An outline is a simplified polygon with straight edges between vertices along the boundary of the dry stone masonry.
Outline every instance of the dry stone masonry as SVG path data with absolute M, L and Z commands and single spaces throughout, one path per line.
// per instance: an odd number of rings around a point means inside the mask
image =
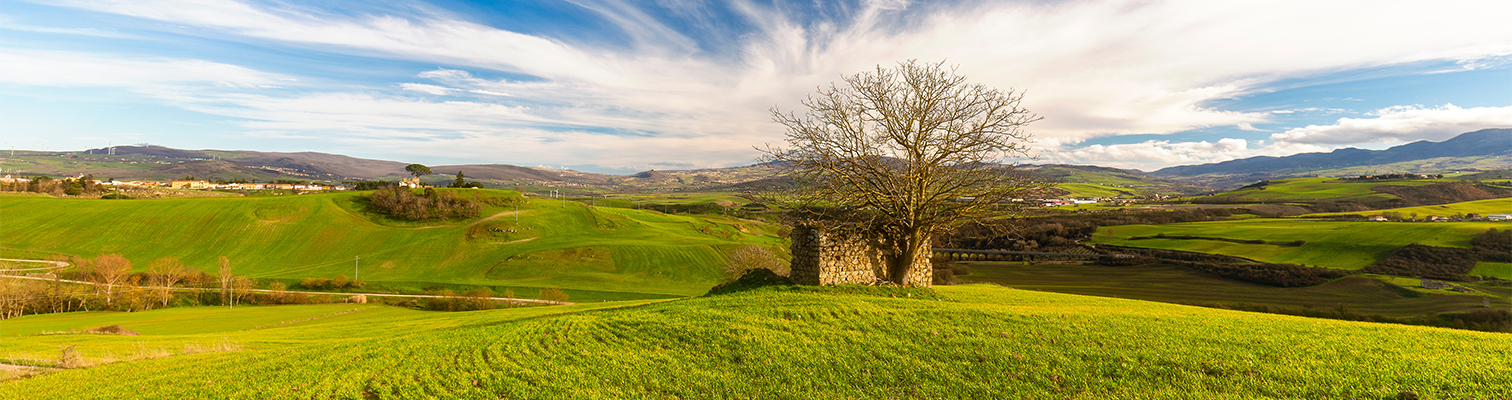
M 858 284 L 873 285 L 892 281 L 887 268 L 889 256 L 882 248 L 882 239 L 860 235 L 848 235 L 813 227 L 795 227 L 790 236 L 792 260 L 790 276 L 795 283 L 806 285 Z M 929 259 L 931 255 L 927 244 L 914 261 L 905 284 L 909 286 L 930 286 L 932 282 L 932 271 Z

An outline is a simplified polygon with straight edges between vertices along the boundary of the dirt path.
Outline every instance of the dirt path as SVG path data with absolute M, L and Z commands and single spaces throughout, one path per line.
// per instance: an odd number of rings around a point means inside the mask
M 248 289 L 245 291 L 260 293 L 274 293 L 320 295 L 342 295 L 351 296 L 360 295 L 372 297 L 432 298 L 443 298 L 447 296 L 431 295 L 353 292 L 325 292 L 303 291 L 278 291 L 266 289 Z M 488 297 L 489 300 L 511 302 L 519 304 L 530 303 L 553 305 L 568 305 L 576 303 L 524 298 L 498 297 Z M 53 281 L 54 279 L 47 278 L 6 275 L 0 275 L 0 278 L 23 279 Z M 174 287 L 170 290 L 191 291 L 219 291 L 219 288 L 194 288 Z M 99 283 L 84 281 L 57 279 L 57 281 L 70 283 L 99 286 L 110 286 Z M 140 286 L 135 286 L 136 289 L 163 289 L 162 287 Z

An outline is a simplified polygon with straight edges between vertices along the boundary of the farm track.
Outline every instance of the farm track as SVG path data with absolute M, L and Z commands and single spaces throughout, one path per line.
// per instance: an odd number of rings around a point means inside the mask
M 343 295 L 352 296 L 359 295 L 375 297 L 435 298 L 445 298 L 450 296 L 382 293 L 350 292 L 326 292 L 304 291 L 280 291 L 265 289 L 248 289 L 245 291 L 260 293 L 274 293 L 320 295 Z M 486 297 L 490 300 L 512 302 L 520 304 L 529 303 L 552 305 L 569 305 L 577 303 L 535 299 L 503 297 Z M 60 279 L 55 281 L 79 284 L 116 287 L 124 285 L 108 285 L 94 282 Z M 47 281 L 54 281 L 55 279 L 39 277 L 31 277 L 8 275 L 0 275 L 0 278 L 25 279 Z M 191 288 L 175 287 L 170 290 L 193 291 L 218 291 L 220 288 Z M 136 286 L 135 289 L 163 289 L 162 287 L 144 286 Z

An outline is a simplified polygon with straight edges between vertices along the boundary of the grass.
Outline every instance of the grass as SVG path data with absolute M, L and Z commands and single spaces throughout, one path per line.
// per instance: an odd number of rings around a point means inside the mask
M 720 216 L 665 215 L 652 211 L 587 206 L 577 202 L 532 198 L 513 215 L 514 208 L 488 206 L 477 220 L 441 223 L 398 222 L 362 212 L 358 192 L 288 196 L 139 200 L 104 200 L 1 196 L 0 256 L 36 258 L 55 253 L 89 256 L 121 252 L 141 271 L 151 259 L 175 256 L 191 267 L 213 272 L 218 256 L 229 257 L 234 273 L 258 278 L 292 280 L 307 277 L 359 276 L 373 286 L 412 290 L 433 286 L 461 285 L 528 288 L 515 293 L 533 297 L 533 288 L 560 287 L 584 301 L 701 294 L 720 280 L 725 251 L 740 245 L 781 243 L 772 225 Z M 462 190 L 463 195 L 516 196 L 512 191 Z M 360 257 L 360 272 L 354 272 L 354 256 Z M 595 261 L 584 257 L 605 256 Z
M 1423 186 L 1437 183 L 1460 182 L 1453 179 L 1429 179 L 1386 181 L 1352 181 L 1333 178 L 1294 178 L 1273 180 L 1263 188 L 1248 188 L 1215 194 L 1216 197 L 1230 197 L 1257 202 L 1266 201 L 1299 201 L 1308 202 L 1322 200 L 1376 201 L 1397 198 L 1393 195 L 1374 191 L 1373 188 L 1381 186 Z
M 1467 248 L 1472 237 L 1500 224 L 1480 222 L 1418 223 L 1309 221 L 1305 220 L 1256 218 L 1238 221 L 1223 221 L 1154 225 L 1132 225 L 1100 227 L 1093 237 L 1093 243 L 1222 254 L 1275 263 L 1287 263 L 1343 269 L 1358 269 L 1382 260 L 1396 249 L 1409 244 Z M 1170 236 L 1193 236 L 1248 240 L 1257 239 L 1274 242 L 1306 241 L 1302 246 L 1263 244 L 1245 244 L 1211 240 L 1188 240 L 1152 238 L 1159 234 Z M 1135 236 L 1153 237 L 1141 240 L 1127 240 Z
M 1446 216 L 1461 214 L 1477 213 L 1482 215 L 1495 214 L 1512 214 L 1512 198 L 1499 198 L 1438 205 L 1420 206 L 1368 211 L 1309 214 L 1304 216 L 1356 215 L 1377 215 L 1387 212 L 1397 212 L 1409 219 L 1414 213 L 1421 218 L 1425 218 L 1431 215 Z
M 1144 197 L 1149 195 L 1145 190 L 1132 188 L 1123 188 L 1091 183 L 1056 183 L 1054 187 L 1072 192 L 1061 197 L 1082 197 Z
M 1474 286 L 1484 294 L 1469 295 L 1443 290 L 1414 294 L 1417 279 L 1394 280 L 1383 276 L 1352 276 L 1314 287 L 1283 288 L 1223 278 L 1180 266 L 1158 264 L 1120 267 L 1069 264 L 1041 265 L 1006 262 L 962 262 L 970 267 L 972 274 L 958 277 L 963 281 L 996 283 L 1021 289 L 1177 303 L 1238 305 L 1242 304 L 1267 305 L 1284 308 L 1335 308 L 1341 306 L 1369 315 L 1407 317 L 1437 313 L 1463 312 L 1482 308 L 1481 296 L 1494 298 L 1494 306 L 1503 308 L 1512 307 L 1512 294 L 1501 288 Z
M 498 398 L 1068 398 L 1393 398 L 1403 390 L 1429 398 L 1495 398 L 1512 382 L 1512 335 L 1248 313 L 1129 300 L 1046 293 L 976 285 L 937 288 L 948 300 L 856 294 L 822 290 L 771 288 L 735 294 L 656 302 L 632 302 L 459 313 L 402 312 L 380 316 L 381 307 L 344 315 L 345 321 L 290 325 L 251 331 L 124 337 L 100 335 L 63 335 L 5 338 L 0 353 L 40 357 L 57 354 L 58 345 L 75 344 L 88 361 L 97 356 L 208 341 L 231 341 L 239 350 L 145 358 L 65 371 L 0 384 L 0 398 Z
M 1478 262 L 1469 275 L 1476 276 L 1491 276 L 1507 280 L 1512 280 L 1512 263 L 1492 262 Z

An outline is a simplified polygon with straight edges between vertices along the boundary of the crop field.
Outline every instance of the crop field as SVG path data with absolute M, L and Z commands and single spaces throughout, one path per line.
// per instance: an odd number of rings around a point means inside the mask
M 1512 384 L 1512 335 L 1410 326 L 1325 320 L 971 285 L 937 288 L 938 297 L 926 291 L 853 288 L 767 288 L 741 293 L 665 301 L 620 302 L 459 313 L 430 313 L 371 306 L 339 316 L 254 330 L 187 334 L 6 336 L 0 347 L 13 360 L 41 360 L 72 344 L 89 364 L 104 354 L 124 355 L 114 362 L 0 383 L 0 398 L 444 398 L 944 398 L 1393 398 L 1404 390 L 1429 398 L 1497 398 Z M 177 350 L 210 341 L 221 346 L 187 355 Z
M 1147 196 L 1148 194 L 1145 190 L 1102 185 L 1098 184 L 1084 183 L 1056 183 L 1054 187 L 1072 192 L 1062 197 L 1138 197 Z
M 660 204 L 685 205 L 714 204 L 718 202 L 728 202 L 737 205 L 749 204 L 753 200 L 728 192 L 680 192 L 676 193 L 650 194 L 612 194 L 606 195 L 609 199 L 623 202 L 627 208 L 634 204 L 651 205 Z
M 1228 279 L 1175 265 L 1111 266 L 1063 264 L 1041 265 L 1013 262 L 960 262 L 970 267 L 971 274 L 956 277 L 965 282 L 989 282 L 1021 289 L 1188 304 L 1265 305 L 1287 308 L 1335 308 L 1343 306 L 1364 314 L 1397 317 L 1409 317 L 1434 313 L 1464 312 L 1482 308 L 1482 297 L 1493 298 L 1493 307 L 1512 308 L 1512 292 L 1503 287 L 1468 285 L 1478 293 L 1464 294 L 1447 290 L 1416 290 L 1418 280 L 1371 275 L 1346 277 L 1323 285 L 1311 287 L 1283 288 Z
M 1493 227 L 1502 228 L 1505 224 L 1478 222 L 1405 223 L 1387 222 L 1343 222 L 1256 218 L 1238 221 L 1223 221 L 1154 225 L 1132 225 L 1101 227 L 1093 236 L 1093 243 L 1219 254 L 1242 257 L 1264 262 L 1301 264 L 1342 269 L 1359 269 L 1383 259 L 1396 249 L 1409 244 L 1467 248 L 1472 237 Z M 1300 246 L 1269 244 L 1247 244 L 1213 240 L 1155 238 L 1159 233 L 1168 236 L 1192 236 L 1274 242 L 1306 241 Z M 1129 240 L 1130 237 L 1149 237 L 1149 239 Z
M 1250 188 L 1215 194 L 1218 197 L 1235 197 L 1257 201 L 1295 200 L 1302 201 L 1327 200 L 1387 200 L 1397 197 L 1390 194 L 1373 191 L 1372 188 L 1380 186 L 1423 186 L 1438 183 L 1459 182 L 1453 179 L 1428 179 L 1389 181 L 1349 181 L 1332 178 L 1295 178 L 1289 179 L 1274 180 L 1262 189 L 1258 188 Z
M 1492 276 L 1508 280 L 1512 280 L 1512 263 L 1490 262 L 1479 262 L 1469 275 L 1486 276 Z
M 1495 214 L 1512 214 L 1512 198 L 1499 198 L 1438 205 L 1397 208 L 1368 211 L 1309 214 L 1305 216 L 1356 215 L 1378 215 L 1385 212 L 1396 212 L 1408 218 L 1415 214 L 1420 218 L 1425 218 L 1431 215 L 1446 216 L 1461 214 L 1477 213 L 1482 215 Z M 1507 227 L 1512 227 L 1512 224 L 1503 224 Z
M 0 228 L 0 254 L 13 258 L 40 258 L 52 252 L 90 257 L 100 254 L 121 253 L 139 270 L 158 257 L 178 257 L 188 266 L 212 272 L 218 256 L 228 256 L 234 273 L 256 278 L 294 280 L 307 277 L 357 276 L 374 286 L 416 290 L 433 285 L 464 285 L 516 288 L 517 294 L 531 296 L 540 287 L 562 287 L 575 301 L 680 296 L 702 293 L 721 279 L 725 252 L 744 244 L 781 247 L 773 225 L 719 216 L 664 215 L 653 211 L 588 206 L 577 202 L 532 198 L 515 213 L 512 207 L 486 206 L 480 218 L 461 222 L 429 223 L 398 222 L 363 212 L 355 192 L 290 196 L 138 200 L 64 199 L 0 196 L 0 210 L 6 221 Z M 515 196 L 512 191 L 472 190 L 458 193 L 481 196 Z

